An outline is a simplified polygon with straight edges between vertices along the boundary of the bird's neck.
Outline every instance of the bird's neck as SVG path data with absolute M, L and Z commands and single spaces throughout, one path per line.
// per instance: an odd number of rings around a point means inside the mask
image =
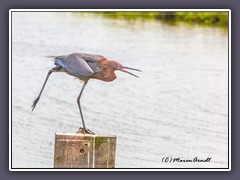
M 105 60 L 100 62 L 102 71 L 100 72 L 102 73 L 98 74 L 96 78 L 100 79 L 101 80 L 109 82 L 114 80 L 115 78 L 116 80 L 116 75 L 114 71 L 116 70 L 112 67 L 112 65 L 109 60 Z
M 109 63 L 106 63 L 105 67 L 104 65 L 103 68 L 103 76 L 106 82 L 107 80 L 109 82 L 110 81 L 114 81 L 112 80 L 116 79 L 116 75 L 114 71 L 116 71 L 111 67 L 113 66 Z

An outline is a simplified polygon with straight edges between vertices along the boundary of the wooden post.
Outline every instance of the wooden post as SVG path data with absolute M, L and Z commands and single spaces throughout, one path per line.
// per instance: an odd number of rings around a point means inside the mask
M 55 140 L 54 163 L 54 168 L 114 168 L 115 166 L 116 139 L 116 136 L 102 135 L 95 135 L 75 133 L 55 133 Z

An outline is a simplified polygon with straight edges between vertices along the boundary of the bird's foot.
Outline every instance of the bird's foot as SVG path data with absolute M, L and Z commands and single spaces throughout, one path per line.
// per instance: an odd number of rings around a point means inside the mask
M 89 129 L 80 127 L 78 131 L 76 133 L 86 134 L 90 134 L 94 135 L 95 133 L 90 130 Z
M 37 102 L 38 104 L 39 98 L 38 96 L 33 102 L 32 107 L 31 105 L 32 111 L 33 111 L 36 106 Z

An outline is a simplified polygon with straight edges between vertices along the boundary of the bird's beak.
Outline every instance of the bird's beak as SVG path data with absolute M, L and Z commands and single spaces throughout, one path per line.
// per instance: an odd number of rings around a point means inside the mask
M 124 66 L 123 66 L 121 70 L 120 68 L 120 71 L 127 73 L 138 78 L 140 77 L 124 69 L 135 70 L 136 71 L 143 72 L 141 70 L 137 69 Z

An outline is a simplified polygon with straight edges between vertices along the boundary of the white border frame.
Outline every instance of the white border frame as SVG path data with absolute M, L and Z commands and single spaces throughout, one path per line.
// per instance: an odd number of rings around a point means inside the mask
M 231 171 L 231 10 L 229 9 L 10 9 L 9 12 L 9 170 L 12 171 Z M 68 12 L 70 11 L 75 12 L 80 11 L 85 12 L 90 11 L 88 12 L 117 11 L 141 11 L 145 12 L 150 11 L 172 11 L 170 12 L 179 11 L 191 11 L 204 12 L 209 11 L 218 12 L 222 12 L 224 11 L 229 13 L 229 17 L 228 38 L 229 42 L 228 43 L 228 71 L 228 85 L 229 87 L 228 92 L 229 98 L 228 104 L 229 110 L 228 108 L 229 115 L 228 113 L 229 133 L 228 135 L 229 145 L 228 149 L 229 153 L 229 158 L 228 156 L 229 162 L 229 169 L 209 168 L 203 169 L 193 168 L 195 169 L 181 168 L 178 169 L 172 168 L 165 169 L 161 168 L 157 169 L 155 168 L 151 169 L 151 168 L 142 169 L 135 168 L 137 169 L 131 168 L 132 169 L 127 168 L 115 169 L 65 169 L 43 168 L 11 168 L 12 162 L 12 134 L 11 129 L 12 123 L 12 88 L 11 84 L 12 78 L 12 48 L 11 50 L 12 45 L 12 41 L 11 36 L 12 28 L 11 23 L 12 25 L 12 12 L 21 12 L 23 11 L 30 11 L 43 12 L 47 11 L 51 12 Z

